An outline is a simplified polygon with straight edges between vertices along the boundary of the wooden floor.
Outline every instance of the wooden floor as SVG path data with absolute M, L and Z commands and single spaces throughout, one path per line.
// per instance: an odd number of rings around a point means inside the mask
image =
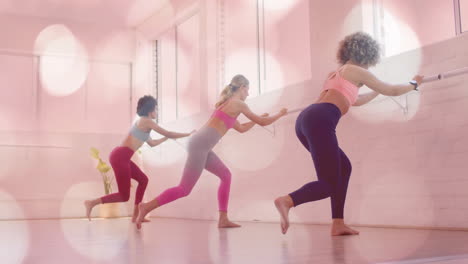
M 282 235 L 277 224 L 263 223 L 241 223 L 243 228 L 227 230 L 218 230 L 215 222 L 190 220 L 153 218 L 151 223 L 143 225 L 143 231 L 137 231 L 128 218 L 106 220 L 98 219 L 91 222 L 82 219 L 66 220 L 0 221 L 0 264 L 15 263 L 65 263 L 69 264 L 80 263 L 166 263 L 170 264 L 187 263 L 193 264 L 200 263 L 242 264 L 249 263 L 269 264 L 280 263 L 346 263 L 350 264 L 369 263 L 420 263 L 453 264 L 468 263 L 468 233 L 455 231 L 435 231 L 400 229 L 358 228 L 362 235 L 350 237 L 330 237 L 328 226 L 308 225 L 293 225 L 286 236 Z

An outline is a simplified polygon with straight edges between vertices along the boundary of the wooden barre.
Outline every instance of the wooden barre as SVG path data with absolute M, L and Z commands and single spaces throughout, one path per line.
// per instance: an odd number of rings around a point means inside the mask
M 457 69 L 455 70 L 449 71 L 435 75 L 427 77 L 426 76 L 423 80 L 423 83 L 430 82 L 431 82 L 444 79 L 453 77 L 468 73 L 468 67 L 464 67 L 464 68 Z

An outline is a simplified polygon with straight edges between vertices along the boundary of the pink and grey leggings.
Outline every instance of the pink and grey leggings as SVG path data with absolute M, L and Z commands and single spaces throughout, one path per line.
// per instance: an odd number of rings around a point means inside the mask
M 127 147 L 117 147 L 110 153 L 110 162 L 115 174 L 115 178 L 118 186 L 118 192 L 114 193 L 101 197 L 102 203 L 107 203 L 124 202 L 129 200 L 130 194 L 130 183 L 131 179 L 137 180 L 138 184 L 136 191 L 135 204 L 140 204 L 143 198 L 144 193 L 148 183 L 148 177 L 138 168 L 139 167 L 130 160 L 135 151 Z
M 156 198 L 160 206 L 171 202 L 182 197 L 189 195 L 194 186 L 200 177 L 201 173 L 205 169 L 217 176 L 221 180 L 218 190 L 218 201 L 219 211 L 227 212 L 231 180 L 231 174 L 229 170 L 212 150 L 212 149 L 217 143 L 220 140 L 221 136 L 217 130 L 211 127 L 203 127 L 190 138 L 188 146 L 188 157 L 184 169 L 182 178 L 178 186 L 173 187 L 166 190 Z

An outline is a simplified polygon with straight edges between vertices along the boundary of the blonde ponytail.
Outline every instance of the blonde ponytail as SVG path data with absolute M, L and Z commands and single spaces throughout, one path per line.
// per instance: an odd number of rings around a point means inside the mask
M 233 94 L 239 90 L 239 88 L 250 85 L 249 84 L 249 82 L 247 78 L 246 78 L 242 75 L 238 74 L 232 78 L 231 83 L 225 87 L 221 93 L 220 97 L 221 97 L 219 101 L 216 104 L 216 108 L 217 108 L 223 104 L 230 98 L 234 95 Z
M 231 87 L 231 85 L 229 85 L 225 87 L 221 93 L 220 97 L 221 97 L 219 101 L 215 104 L 216 108 L 217 108 L 227 101 L 232 95 L 233 93 Z

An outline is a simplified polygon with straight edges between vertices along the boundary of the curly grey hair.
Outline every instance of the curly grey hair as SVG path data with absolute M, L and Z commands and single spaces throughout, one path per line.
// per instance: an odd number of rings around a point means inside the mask
M 363 32 L 357 32 L 347 36 L 340 42 L 338 50 L 337 57 L 339 63 L 344 64 L 350 61 L 364 67 L 368 67 L 375 66 L 380 60 L 380 47 L 378 43 L 368 34 Z

